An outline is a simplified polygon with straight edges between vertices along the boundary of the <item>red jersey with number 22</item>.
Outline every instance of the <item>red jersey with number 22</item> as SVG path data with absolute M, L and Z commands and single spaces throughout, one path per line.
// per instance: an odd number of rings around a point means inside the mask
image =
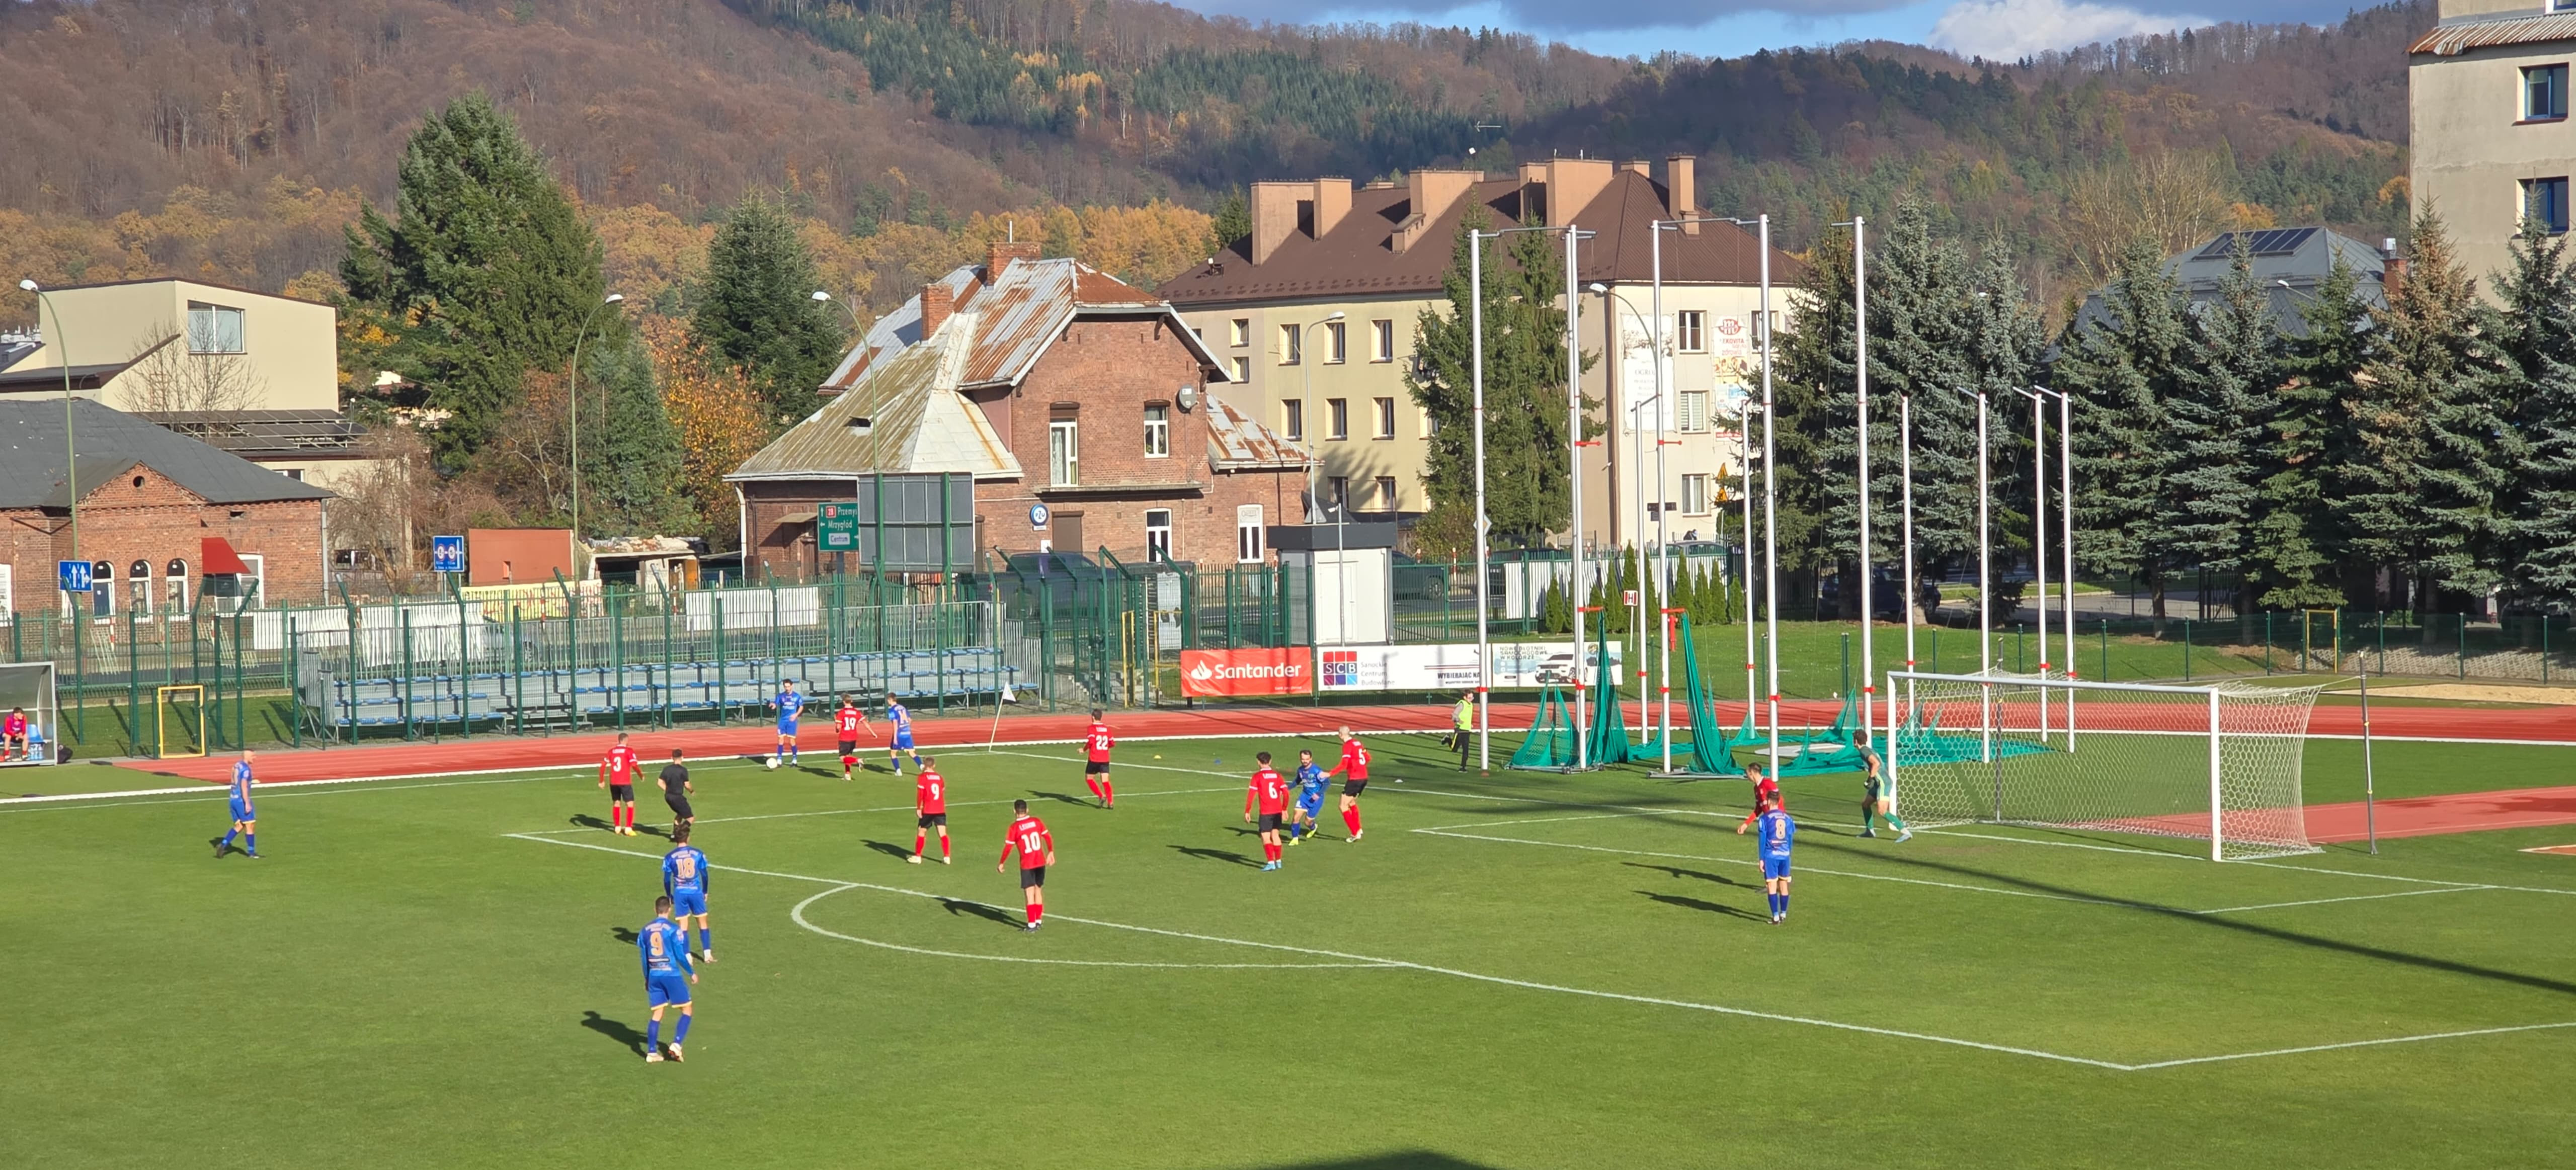
M 638 756 L 630 747 L 621 744 L 611 748 L 603 762 L 609 779 L 612 783 L 625 784 L 632 782 L 638 763 Z
M 1286 807 L 1286 785 L 1282 776 L 1275 769 L 1266 766 L 1253 773 L 1247 796 L 1247 807 L 1258 804 L 1258 811 L 1264 815 L 1283 815 Z
M 1023 870 L 1042 868 L 1047 865 L 1047 857 L 1052 847 L 1051 835 L 1041 821 L 1033 816 L 1023 815 L 1015 820 L 1006 831 L 1005 858 L 1015 848 L 1019 851 Z
M 917 787 L 917 808 L 920 815 L 945 814 L 945 779 L 934 771 L 924 770 L 918 774 Z
M 856 707 L 844 706 L 835 713 L 835 724 L 838 735 L 844 739 L 855 739 L 863 718 L 862 714 Z
M 1340 762 L 1335 771 L 1347 773 L 1349 779 L 1362 782 L 1368 779 L 1369 752 L 1355 739 L 1343 741 Z
M 1110 761 L 1110 752 L 1115 742 L 1113 734 L 1105 724 L 1093 723 L 1086 732 L 1086 740 L 1089 762 L 1098 763 L 1106 763 Z

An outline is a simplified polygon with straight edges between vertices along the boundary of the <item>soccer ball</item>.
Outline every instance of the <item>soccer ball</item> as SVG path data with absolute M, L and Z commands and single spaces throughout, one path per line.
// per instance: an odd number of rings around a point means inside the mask
M 766 758 L 765 763 L 765 768 L 769 770 L 777 770 L 780 766 L 780 760 L 778 756 L 773 755 Z

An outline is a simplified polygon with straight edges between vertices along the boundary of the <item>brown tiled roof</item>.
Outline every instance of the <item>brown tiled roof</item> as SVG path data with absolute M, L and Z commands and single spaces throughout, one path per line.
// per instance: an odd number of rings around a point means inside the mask
M 2455 56 L 2475 49 L 2576 40 L 2576 13 L 2556 13 L 2507 19 L 2478 20 L 2439 26 L 2427 32 L 2409 48 L 2409 53 Z
M 1393 250 L 1395 230 L 1413 216 L 1410 188 L 1399 186 L 1354 189 L 1348 214 L 1320 239 L 1293 230 L 1266 263 L 1253 265 L 1248 240 L 1166 282 L 1156 291 L 1179 307 L 1301 298 L 1436 295 L 1471 199 L 1484 201 L 1496 228 L 1523 226 L 1523 204 L 1543 201 L 1545 183 L 1526 189 L 1517 177 L 1482 180 L 1403 252 Z M 1574 220 L 1578 227 L 1600 233 L 1584 242 L 1578 259 L 1582 281 L 1645 282 L 1652 276 L 1652 222 L 1666 217 L 1664 186 L 1623 167 Z M 1758 285 L 1759 249 L 1755 234 L 1731 224 L 1709 223 L 1696 233 L 1668 232 L 1664 250 L 1664 276 L 1668 283 Z M 1793 284 L 1804 266 L 1775 247 L 1771 267 L 1775 287 Z

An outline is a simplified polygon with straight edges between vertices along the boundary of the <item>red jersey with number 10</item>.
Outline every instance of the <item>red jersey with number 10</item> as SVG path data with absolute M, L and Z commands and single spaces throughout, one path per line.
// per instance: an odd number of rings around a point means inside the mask
M 1362 782 L 1368 779 L 1369 752 L 1355 739 L 1343 741 L 1340 762 L 1334 771 L 1347 773 L 1349 779 Z
M 862 714 L 856 707 L 844 706 L 835 713 L 835 727 L 841 739 L 855 739 L 863 718 Z
M 1089 728 L 1086 734 L 1086 742 L 1089 762 L 1098 763 L 1106 763 L 1110 761 L 1110 751 L 1114 744 L 1114 737 L 1107 725 L 1095 722 Z
M 918 813 L 922 815 L 945 814 L 945 789 L 944 778 L 934 771 L 925 771 L 918 773 L 916 798 Z
M 612 783 L 625 784 L 632 783 L 639 762 L 637 754 L 628 746 L 621 744 L 611 748 L 603 762 L 609 779 Z
M 1286 807 L 1286 785 L 1282 776 L 1275 769 L 1266 766 L 1253 773 L 1247 796 L 1247 810 L 1256 804 L 1262 815 L 1283 815 Z
M 1045 867 L 1052 848 L 1052 837 L 1040 819 L 1028 814 L 1015 819 L 1006 832 L 1005 859 L 1009 857 L 1013 849 L 1019 850 L 1023 869 L 1036 869 Z

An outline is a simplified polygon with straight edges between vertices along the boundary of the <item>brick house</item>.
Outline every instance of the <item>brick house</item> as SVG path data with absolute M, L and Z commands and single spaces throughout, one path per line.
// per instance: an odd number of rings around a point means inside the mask
M 828 403 L 728 475 L 738 494 L 747 571 L 814 575 L 825 568 L 815 529 L 820 506 L 852 500 L 856 475 L 970 476 L 978 556 L 1107 550 L 1138 563 L 1158 556 L 1213 565 L 1267 561 L 1266 526 L 1303 520 L 1309 456 L 1210 391 L 1226 379 L 1215 358 L 1163 299 L 1068 259 L 1039 260 L 1035 244 L 996 243 L 982 266 L 960 266 L 878 323 L 822 386 Z
M 94 593 L 85 601 L 94 616 L 157 619 L 187 612 L 202 597 L 231 598 L 250 592 L 256 603 L 320 601 L 324 590 L 326 529 L 322 506 L 332 493 L 249 462 L 222 450 L 88 400 L 75 401 L 79 558 L 93 562 Z M 50 612 L 70 602 L 56 587 L 58 561 L 74 559 L 63 403 L 56 401 L 0 402 L 0 614 Z

